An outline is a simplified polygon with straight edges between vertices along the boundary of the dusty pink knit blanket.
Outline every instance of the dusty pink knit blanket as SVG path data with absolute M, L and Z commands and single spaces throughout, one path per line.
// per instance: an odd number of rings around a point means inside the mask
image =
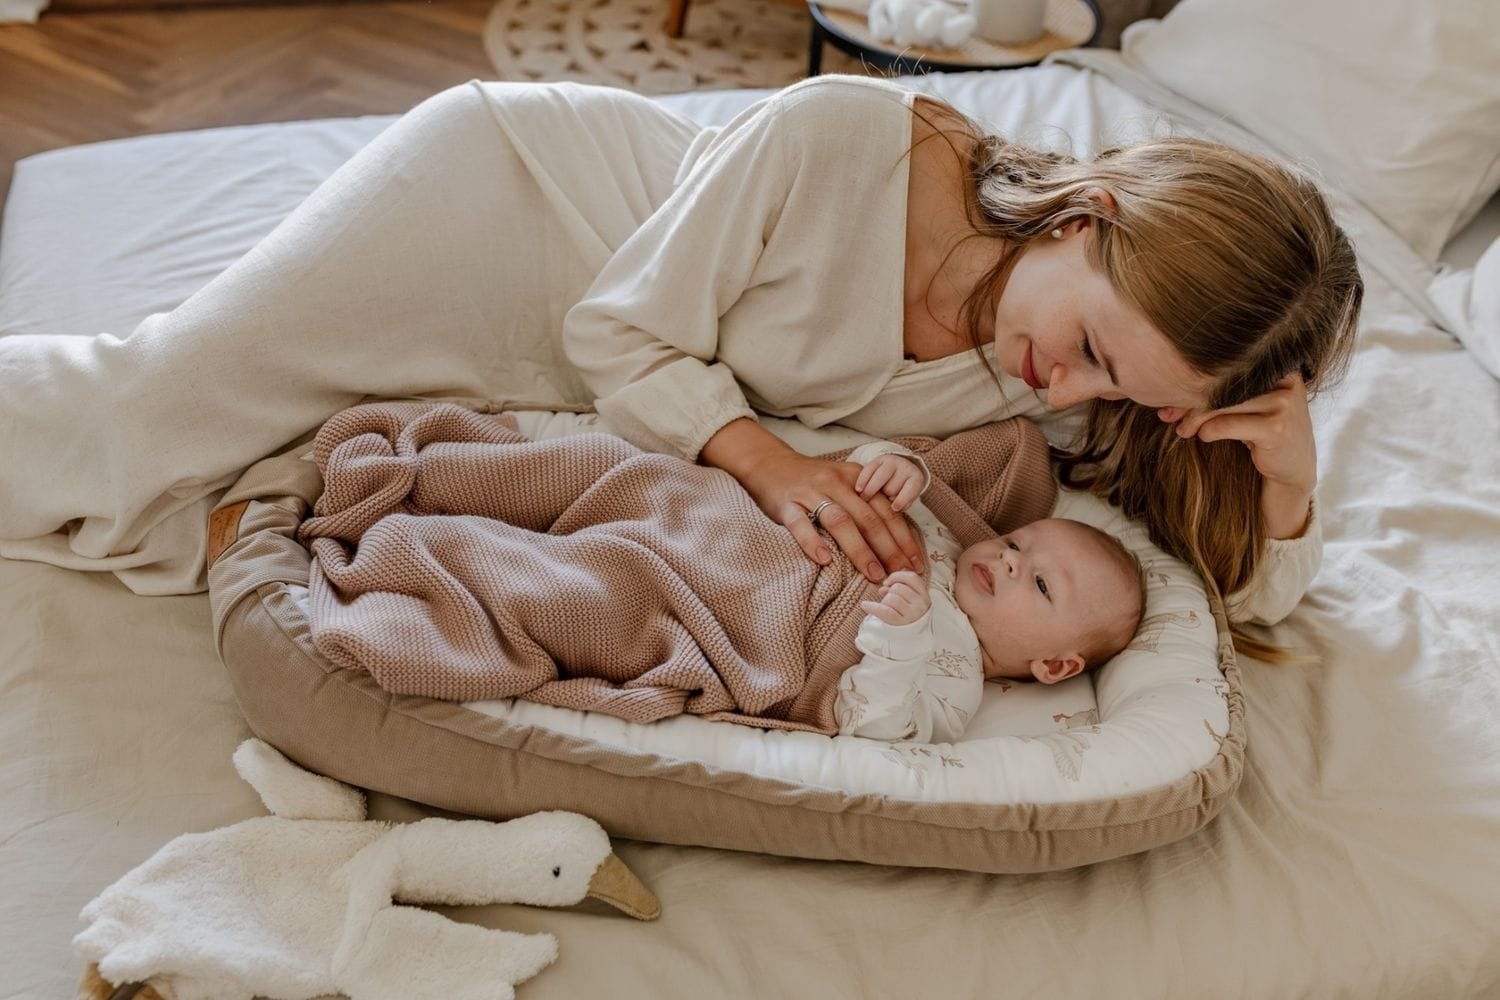
M 785 529 L 767 517 L 728 473 L 637 449 L 618 437 L 596 434 L 530 442 L 501 419 L 452 405 L 382 402 L 345 410 L 322 427 L 314 447 L 325 490 L 298 534 L 313 554 L 309 609 L 314 645 L 336 665 L 366 671 L 387 691 L 452 700 L 516 697 L 648 722 L 684 712 L 760 726 L 833 733 L 837 676 L 860 659 L 854 641 L 868 584 L 843 557 L 822 568 L 809 561 Z M 924 500 L 967 544 L 990 533 L 1046 516 L 1056 495 L 1044 443 L 1032 424 L 1013 420 L 938 442 L 907 440 L 924 452 L 936 480 Z

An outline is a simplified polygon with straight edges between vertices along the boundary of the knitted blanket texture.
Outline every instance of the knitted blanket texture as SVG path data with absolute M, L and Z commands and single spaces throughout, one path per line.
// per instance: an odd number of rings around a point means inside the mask
M 313 553 L 309 608 L 314 646 L 334 664 L 367 672 L 390 692 L 461 701 L 514 697 L 646 722 L 685 713 L 759 726 L 833 733 L 838 675 L 860 659 L 854 643 L 870 584 L 841 556 L 823 568 L 808 560 L 786 529 L 766 516 L 731 475 L 638 448 L 613 435 L 593 434 L 530 442 L 500 418 L 449 404 L 375 403 L 337 413 L 318 433 L 314 451 L 325 489 L 298 535 Z M 1031 424 L 1015 419 L 947 439 L 902 439 L 925 458 L 935 478 L 923 501 L 967 544 L 1047 515 L 1056 496 L 1044 440 Z

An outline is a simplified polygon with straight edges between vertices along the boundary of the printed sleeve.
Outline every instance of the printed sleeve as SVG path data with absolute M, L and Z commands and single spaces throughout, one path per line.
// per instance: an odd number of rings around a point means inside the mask
M 1308 525 L 1301 536 L 1293 539 L 1270 539 L 1255 573 L 1245 586 L 1225 598 L 1226 615 L 1232 622 L 1272 626 L 1290 614 L 1304 596 L 1320 569 L 1323 547 L 1321 521 L 1315 497 L 1311 506 Z
M 610 258 L 583 299 L 566 314 L 563 332 L 564 351 L 596 397 L 596 408 L 612 430 L 643 448 L 695 461 L 706 440 L 731 420 L 754 415 L 731 369 L 717 359 L 719 320 L 750 286 L 756 265 L 779 219 L 792 179 L 789 127 L 776 96 L 754 105 L 709 140 L 673 193 Z
M 951 742 L 959 738 L 976 709 L 983 689 L 982 665 L 944 646 L 937 617 L 931 612 L 907 626 L 891 626 L 872 616 L 865 617 L 855 641 L 864 658 L 841 676 L 834 712 L 841 734 L 891 741 L 904 740 L 925 743 Z
M 866 615 L 856 636 L 856 646 L 864 657 L 840 677 L 835 713 L 841 734 L 888 740 L 914 739 L 925 742 L 928 735 L 920 731 L 918 705 L 924 694 L 922 685 L 926 656 L 933 650 L 931 610 L 914 622 L 900 626 L 891 626 L 873 616 Z

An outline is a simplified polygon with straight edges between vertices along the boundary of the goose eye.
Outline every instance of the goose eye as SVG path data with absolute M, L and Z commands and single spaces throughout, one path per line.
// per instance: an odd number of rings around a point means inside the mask
M 560 877 L 560 867 L 553 867 L 552 874 L 556 877 Z

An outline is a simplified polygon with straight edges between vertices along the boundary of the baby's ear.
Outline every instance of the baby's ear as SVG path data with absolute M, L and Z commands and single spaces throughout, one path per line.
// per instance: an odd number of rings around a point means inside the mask
M 1045 684 L 1054 684 L 1075 676 L 1081 672 L 1086 664 L 1082 656 L 1076 653 L 1049 659 L 1039 659 L 1031 661 L 1030 668 L 1035 679 Z

